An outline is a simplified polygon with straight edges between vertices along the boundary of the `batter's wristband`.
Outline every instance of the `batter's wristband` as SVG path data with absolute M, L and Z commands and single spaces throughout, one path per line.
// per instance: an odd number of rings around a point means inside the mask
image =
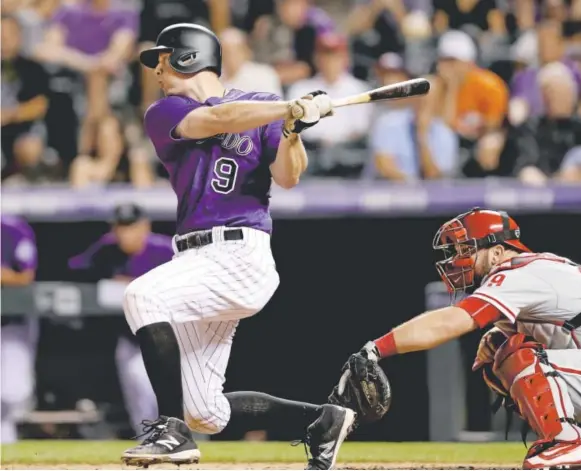
M 373 341 L 374 342 L 382 358 L 395 355 L 398 353 L 395 341 L 394 332 L 389 332 L 389 333 Z

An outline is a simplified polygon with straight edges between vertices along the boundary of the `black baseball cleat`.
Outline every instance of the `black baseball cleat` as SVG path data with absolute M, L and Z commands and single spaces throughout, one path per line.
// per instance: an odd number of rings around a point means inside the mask
M 353 410 L 334 405 L 327 404 L 322 406 L 322 412 L 318 419 L 307 428 L 307 436 L 304 441 L 309 447 L 311 457 L 308 461 L 307 470 L 327 470 L 332 469 L 335 465 L 339 450 L 343 442 L 351 431 L 354 423 L 356 414 Z
M 151 464 L 164 463 L 185 464 L 198 463 L 201 455 L 190 430 L 186 423 L 181 420 L 164 416 L 160 416 L 156 421 L 145 420 L 142 422 L 144 435 L 149 434 L 140 445 L 126 450 L 122 455 L 122 461 L 127 465 L 142 466 L 146 468 Z

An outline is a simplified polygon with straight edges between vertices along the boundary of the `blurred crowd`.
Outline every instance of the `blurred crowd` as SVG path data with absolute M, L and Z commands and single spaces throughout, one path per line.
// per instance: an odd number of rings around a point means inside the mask
M 539 186 L 551 179 L 581 182 L 581 0 L 3 0 L 2 5 L 2 98 L 1 109 L 2 143 L 2 179 L 4 185 L 48 184 L 67 181 L 76 188 L 127 181 L 140 188 L 165 183 L 167 177 L 141 127 L 143 111 L 160 96 L 153 71 L 141 67 L 136 60 L 140 50 L 149 47 L 163 27 L 177 22 L 194 22 L 210 26 L 222 39 L 224 63 L 223 80 L 227 87 L 270 92 L 293 98 L 319 88 L 336 97 L 362 92 L 372 87 L 421 76 L 430 78 L 433 87 L 428 97 L 338 109 L 335 116 L 302 133 L 310 154 L 309 176 L 360 179 L 410 180 L 452 178 L 514 177 Z

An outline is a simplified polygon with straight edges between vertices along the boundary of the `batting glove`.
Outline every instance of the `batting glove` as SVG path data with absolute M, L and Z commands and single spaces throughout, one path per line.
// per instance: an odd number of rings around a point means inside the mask
M 317 90 L 310 93 L 309 96 L 312 96 L 314 101 L 317 105 L 320 111 L 321 118 L 329 117 L 334 115 L 333 105 L 330 98 L 326 92 L 321 90 Z
M 300 99 L 294 100 L 290 102 L 290 113 L 291 117 L 287 119 L 283 128 L 283 136 L 288 137 L 291 133 L 298 134 L 308 128 L 313 126 L 318 123 L 321 117 L 319 108 L 312 97 L 307 96 Z

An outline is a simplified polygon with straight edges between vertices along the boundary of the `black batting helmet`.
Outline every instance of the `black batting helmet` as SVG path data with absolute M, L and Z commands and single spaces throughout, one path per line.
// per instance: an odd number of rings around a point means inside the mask
M 220 41 L 212 31 L 200 25 L 185 23 L 168 26 L 158 35 L 155 47 L 144 51 L 140 54 L 140 60 L 143 65 L 149 68 L 155 68 L 158 64 L 159 53 L 171 52 L 169 62 L 172 68 L 178 72 L 186 74 L 191 74 L 206 70 L 212 70 L 219 76 L 221 75 L 222 57 Z

